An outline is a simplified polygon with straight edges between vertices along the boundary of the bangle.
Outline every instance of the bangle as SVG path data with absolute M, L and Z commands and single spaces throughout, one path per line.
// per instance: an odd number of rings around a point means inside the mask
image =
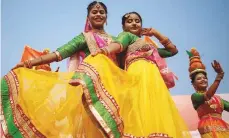
M 57 61 L 56 59 L 57 62 L 62 60 L 62 58 L 59 52 L 57 51 L 53 52 L 56 54 Z
M 167 49 L 171 52 L 174 53 L 177 53 L 176 46 L 173 44 L 172 43 L 170 40 L 171 39 L 166 38 L 163 40 L 159 42 Z M 174 51 L 175 49 L 175 52 Z
M 24 67 L 29 68 L 30 68 L 31 70 L 32 66 L 31 60 L 28 60 L 24 61 Z
M 224 72 L 220 72 L 222 73 L 218 73 L 216 77 L 215 81 L 221 81 L 222 80 L 224 76 Z
M 166 45 L 167 45 L 172 42 L 167 38 L 166 38 L 162 40 L 161 39 L 160 43 L 165 46 Z
M 40 60 L 41 66 L 43 63 L 43 59 L 41 55 Z
M 102 47 L 104 48 L 101 48 L 102 53 L 105 55 L 109 55 L 109 52 L 107 48 L 106 47 Z

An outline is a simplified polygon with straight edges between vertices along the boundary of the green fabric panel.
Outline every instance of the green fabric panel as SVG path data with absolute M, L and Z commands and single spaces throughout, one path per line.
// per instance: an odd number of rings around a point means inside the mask
M 123 50 L 127 49 L 128 46 L 132 44 L 138 39 L 139 39 L 139 37 L 129 32 L 123 32 L 121 33 L 120 33 L 114 42 L 121 43 L 123 47 Z
M 13 113 L 10 103 L 9 94 L 9 90 L 8 85 L 5 79 L 3 78 L 1 81 L 1 94 L 2 106 L 5 120 L 6 120 L 7 127 L 8 129 L 8 133 L 12 136 L 16 138 L 23 138 L 22 134 L 21 133 L 14 123 Z
M 194 109 L 196 109 L 202 104 L 205 102 L 204 98 L 204 94 L 200 93 L 196 93 L 192 94 L 191 98 Z
M 164 48 L 157 48 L 159 55 L 163 58 L 165 58 L 173 56 L 173 54 L 169 51 Z
M 228 111 L 229 113 L 229 102 L 223 99 L 222 100 L 222 101 L 224 105 L 224 110 Z
M 97 96 L 95 91 L 93 82 L 91 78 L 87 75 L 83 73 L 81 73 L 75 72 L 75 73 L 72 78 L 73 79 L 79 79 L 83 80 L 86 84 L 88 91 L 89 89 L 90 96 L 92 100 L 92 103 L 95 108 L 102 117 L 107 124 L 108 126 L 112 131 L 115 136 L 115 138 L 120 138 L 120 134 L 118 130 L 117 125 L 115 121 L 112 117 L 111 115 L 99 100 Z
M 81 34 L 75 37 L 70 41 L 64 45 L 58 48 L 57 49 L 57 50 L 60 54 L 62 58 L 63 59 L 64 59 L 71 56 L 77 52 L 77 51 L 82 50 L 84 51 L 88 49 L 85 39 L 83 34 L 81 32 Z

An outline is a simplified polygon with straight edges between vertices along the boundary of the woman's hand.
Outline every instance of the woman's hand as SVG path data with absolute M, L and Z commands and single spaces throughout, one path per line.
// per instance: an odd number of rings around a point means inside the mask
M 151 28 L 142 28 L 141 35 L 143 35 L 150 36 L 150 37 L 154 36 L 157 32 L 155 29 Z
M 16 69 L 20 67 L 24 67 L 24 62 L 22 62 L 18 63 L 13 69 L 12 67 L 12 70 Z
M 223 79 L 224 75 L 223 69 L 222 68 L 220 64 L 220 63 L 215 60 L 213 61 L 215 62 L 211 63 L 213 68 L 217 74 L 215 81 L 221 81 Z
M 222 68 L 220 64 L 220 63 L 215 60 L 213 60 L 215 61 L 211 63 L 213 68 L 214 69 L 216 73 L 221 74 L 219 73 L 224 73 Z
M 11 70 L 16 69 L 20 67 L 25 67 L 31 69 L 33 66 L 31 62 L 31 60 L 26 60 L 26 61 L 18 63 L 18 64 Z

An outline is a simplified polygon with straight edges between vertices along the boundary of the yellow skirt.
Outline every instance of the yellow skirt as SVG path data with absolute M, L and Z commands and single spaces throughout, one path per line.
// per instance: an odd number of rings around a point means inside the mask
M 188 131 L 173 102 L 167 88 L 164 83 L 156 66 L 145 61 L 138 61 L 134 63 L 129 67 L 127 72 L 120 69 L 104 55 L 99 55 L 95 57 L 88 56 L 84 61 L 84 64 L 76 71 L 79 73 L 62 73 L 38 71 L 22 68 L 17 69 L 8 73 L 1 81 L 1 107 L 3 110 L 3 117 L 2 126 L 5 136 L 22 137 L 35 137 L 62 138 L 66 137 L 83 138 L 100 138 L 105 136 L 119 138 L 119 137 L 146 136 L 155 135 L 152 133 L 164 133 L 174 138 L 190 137 Z M 80 82 L 83 86 L 72 86 L 68 84 L 72 77 Z
M 124 106 L 124 108 L 121 108 L 121 114 L 123 118 L 125 126 L 125 132 L 130 133 L 136 136 L 146 136 L 152 133 L 163 133 L 167 134 L 171 137 L 176 138 L 186 138 L 191 137 L 188 131 L 188 129 L 177 109 L 168 89 L 165 84 L 163 79 L 156 65 L 144 60 L 139 60 L 134 62 L 128 67 L 127 71 L 133 76 L 137 77 L 139 81 L 136 88 L 129 92 L 127 99 L 128 103 L 128 106 Z
M 5 136 L 11 136 L 19 138 L 21 137 L 25 137 L 29 138 L 33 137 L 62 138 L 81 138 L 85 137 L 87 138 L 102 137 L 102 135 L 97 128 L 93 123 L 85 111 L 81 101 L 82 93 L 82 86 L 74 87 L 68 84 L 69 81 L 73 75 L 73 72 L 69 73 L 61 73 L 51 72 L 37 71 L 24 68 L 19 68 L 7 74 L 1 82 L 1 91 L 2 101 L 1 105 L 4 113 L 4 120 L 2 124 L 3 131 Z

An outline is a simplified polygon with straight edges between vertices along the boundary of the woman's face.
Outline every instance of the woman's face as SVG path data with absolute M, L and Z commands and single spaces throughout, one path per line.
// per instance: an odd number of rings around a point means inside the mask
M 142 27 L 140 26 L 142 26 L 140 18 L 139 19 L 138 15 L 134 14 L 129 14 L 129 15 L 125 21 L 123 28 L 124 31 L 130 32 L 138 36 L 140 36 Z
M 206 76 L 202 73 L 198 73 L 195 78 L 193 84 L 194 88 L 199 91 L 205 91 L 207 89 L 208 85 L 208 80 Z
M 92 28 L 96 29 L 103 28 L 104 23 L 106 22 L 107 16 L 107 15 L 104 9 L 100 4 L 96 4 L 90 11 L 88 17 L 89 20 L 92 26 Z

